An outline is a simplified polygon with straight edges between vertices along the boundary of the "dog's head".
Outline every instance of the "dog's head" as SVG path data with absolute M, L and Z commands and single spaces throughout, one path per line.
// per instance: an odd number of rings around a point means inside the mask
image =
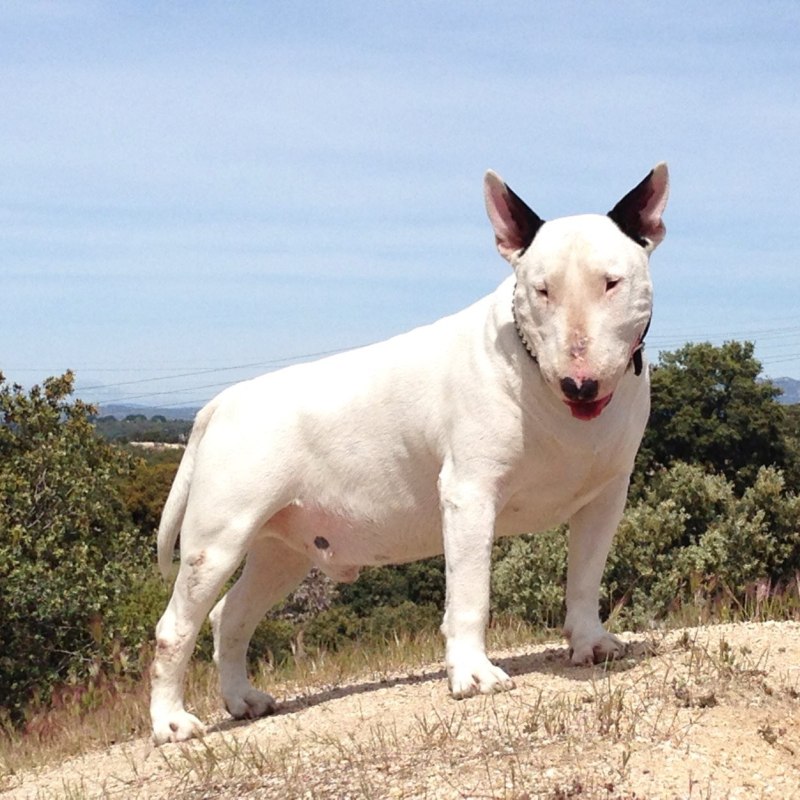
M 666 163 L 660 163 L 606 215 L 572 216 L 544 222 L 491 170 L 485 176 L 485 200 L 500 254 L 513 266 L 517 278 L 513 307 L 520 336 L 532 352 L 548 385 L 569 407 L 574 417 L 589 420 L 602 414 L 640 344 L 651 315 L 652 289 L 648 267 L 649 255 L 666 235 L 662 217 L 668 194 L 668 173 Z

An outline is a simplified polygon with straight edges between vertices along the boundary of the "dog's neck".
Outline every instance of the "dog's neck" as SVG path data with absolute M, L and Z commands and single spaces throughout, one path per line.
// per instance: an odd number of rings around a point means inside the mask
M 515 329 L 519 339 L 533 362 L 538 366 L 538 358 L 532 346 L 526 337 L 519 322 L 516 305 L 516 283 L 512 295 L 511 311 Z M 637 376 L 641 375 L 643 368 L 643 360 L 644 340 L 649 330 L 652 314 L 648 319 L 644 330 L 636 347 L 633 352 L 627 368 L 633 367 L 634 373 Z
M 512 294 L 511 311 L 515 329 L 519 339 L 532 360 L 538 365 L 538 359 L 535 352 L 526 337 L 519 322 L 516 305 L 516 283 Z

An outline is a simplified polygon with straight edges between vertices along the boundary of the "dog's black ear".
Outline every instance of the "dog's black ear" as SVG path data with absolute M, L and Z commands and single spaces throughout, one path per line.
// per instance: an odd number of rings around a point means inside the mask
M 661 218 L 668 199 L 669 187 L 668 169 L 666 163 L 662 162 L 655 166 L 646 178 L 620 200 L 608 215 L 625 234 L 650 252 L 664 239 L 666 228 Z
M 484 178 L 484 194 L 487 212 L 495 233 L 495 238 L 499 252 L 507 260 L 511 261 L 512 257 L 521 255 L 531 242 L 544 221 L 533 211 L 511 190 L 497 174 L 489 169 Z

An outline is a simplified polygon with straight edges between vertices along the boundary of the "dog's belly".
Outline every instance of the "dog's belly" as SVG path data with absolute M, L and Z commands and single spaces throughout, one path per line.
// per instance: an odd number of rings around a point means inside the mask
M 287 506 L 271 518 L 266 527 L 266 534 L 280 538 L 294 549 L 305 554 L 316 567 L 337 581 L 348 582 L 356 580 L 360 567 L 403 563 L 441 554 L 443 550 L 441 515 L 438 500 L 434 495 L 424 501 L 388 512 L 368 515 L 297 501 Z M 556 485 L 540 485 L 536 490 L 528 488 L 513 495 L 500 511 L 496 521 L 496 535 L 502 537 L 546 530 L 564 522 L 598 493 L 603 484 L 588 486 L 576 476 L 573 480 L 563 479 Z
M 430 508 L 418 507 L 405 513 L 373 519 L 295 502 L 281 510 L 267 524 L 267 534 L 279 537 L 294 549 L 307 555 L 314 566 L 337 581 L 350 582 L 356 580 L 360 568 L 366 566 L 403 563 L 439 554 L 443 552 L 440 517 L 437 505 Z

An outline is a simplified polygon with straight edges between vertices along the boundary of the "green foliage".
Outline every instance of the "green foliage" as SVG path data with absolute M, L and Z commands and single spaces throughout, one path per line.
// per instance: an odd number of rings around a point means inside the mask
M 369 615 L 375 608 L 382 606 L 396 606 L 407 600 L 419 605 L 443 605 L 445 593 L 444 560 L 442 556 L 402 565 L 366 568 L 362 571 L 357 581 L 351 584 L 342 584 L 339 588 L 339 602 L 348 606 L 359 616 Z
M 784 469 L 787 485 L 796 490 L 800 490 L 800 404 L 783 406 L 785 420 L 782 432 L 782 437 L 787 453 L 787 463 Z
M 642 496 L 627 507 L 607 563 L 603 585 L 603 614 L 616 608 L 624 624 L 638 626 L 662 619 L 685 604 L 709 600 L 720 594 L 737 603 L 743 603 L 755 591 L 795 584 L 800 563 L 800 497 L 787 489 L 781 472 L 771 467 L 761 467 L 752 485 L 739 497 L 733 484 L 722 476 L 710 475 L 697 466 L 679 462 L 654 476 Z M 497 544 L 493 574 L 493 610 L 515 614 L 534 624 L 555 627 L 563 620 L 564 589 L 566 569 L 566 544 L 562 528 L 548 533 L 522 537 Z
M 720 347 L 705 343 L 687 345 L 672 353 L 663 353 L 652 374 L 652 409 L 649 423 L 637 461 L 636 489 L 640 489 L 645 476 L 679 461 L 698 464 L 710 472 L 723 474 L 741 491 L 753 481 L 760 466 L 792 467 L 789 449 L 782 435 L 785 424 L 785 409 L 775 400 L 781 391 L 768 381 L 760 380 L 761 364 L 753 357 L 754 347 L 750 342 L 727 342 Z
M 550 628 L 558 627 L 563 621 L 565 599 L 566 557 L 565 528 L 560 528 L 549 532 L 502 540 L 495 545 L 493 556 L 492 588 L 493 610 L 512 614 L 538 626 Z
M 335 651 L 344 644 L 355 640 L 366 642 L 385 641 L 400 634 L 412 634 L 425 630 L 435 630 L 441 622 L 442 611 L 440 607 L 432 604 L 417 604 L 406 599 L 395 606 L 383 605 L 373 608 L 368 615 L 358 616 L 350 606 L 337 605 L 309 619 L 303 627 L 303 640 L 304 646 Z
M 248 652 L 248 660 L 251 665 L 261 661 L 266 661 L 272 665 L 283 664 L 291 658 L 293 651 L 293 646 L 297 633 L 296 626 L 286 620 L 267 618 L 260 623 L 251 640 Z
M 304 629 L 304 643 L 309 646 L 331 650 L 337 650 L 343 642 L 357 638 L 362 629 L 361 620 L 351 607 L 337 605 L 317 615 L 309 620 Z
M 99 651 L 105 667 L 117 672 L 122 671 L 135 673 L 143 666 L 149 653 L 157 621 L 163 613 L 169 598 L 170 588 L 157 571 L 151 567 L 154 558 L 147 548 L 131 543 L 130 553 L 140 553 L 141 562 L 125 570 L 125 583 L 119 587 L 115 606 L 104 609 L 106 621 Z
M 29 699 L 46 698 L 55 682 L 83 677 L 109 665 L 134 662 L 136 656 L 125 649 L 143 639 L 143 618 L 137 613 L 124 617 L 130 593 L 139 586 L 153 555 L 144 549 L 115 487 L 132 466 L 127 456 L 96 437 L 90 419 L 93 409 L 80 401 L 68 402 L 74 378 L 68 371 L 63 377 L 49 379 L 26 394 L 20 386 L 8 386 L 0 374 L 0 639 L 4 644 L 0 660 L 0 697 L 9 716 L 18 722 Z
M 161 513 L 183 453 L 183 450 L 164 450 L 145 453 L 134 460 L 132 470 L 124 476 L 119 486 L 120 495 L 132 520 L 145 536 L 152 538 L 157 530 Z
M 697 544 L 710 523 L 715 522 L 732 500 L 732 489 L 724 479 L 708 476 L 698 467 L 678 463 L 669 470 L 659 474 L 652 482 L 643 498 L 629 506 L 619 527 L 606 568 L 604 584 L 606 611 L 618 604 L 623 604 L 628 615 L 635 617 L 638 623 L 645 618 L 662 616 L 669 611 L 672 603 L 680 603 L 692 576 L 703 575 L 706 560 L 697 551 Z
M 445 595 L 444 562 L 442 556 L 408 564 L 364 569 L 357 580 L 350 584 L 340 584 L 333 594 L 331 607 L 305 619 L 303 626 L 303 641 L 306 646 L 336 650 L 349 640 L 382 641 L 398 633 L 414 633 L 435 628 L 440 624 Z M 290 597 L 287 605 L 292 608 L 293 602 Z
M 720 517 L 716 525 L 710 526 L 702 541 L 707 551 L 716 555 L 716 563 L 712 562 L 710 572 L 722 577 L 737 596 L 761 578 L 772 584 L 785 584 L 796 578 L 800 563 L 800 496 L 786 491 L 783 474 L 773 468 L 761 468 L 752 486 L 747 489 L 741 499 L 734 501 L 726 514 Z
M 742 602 L 758 583 L 774 587 L 794 581 L 800 560 L 800 497 L 786 489 L 782 473 L 771 467 L 761 467 L 752 486 L 740 497 L 733 484 L 722 477 L 704 473 L 700 467 L 678 463 L 655 476 L 642 498 L 632 504 L 625 513 L 605 573 L 606 610 L 619 604 L 623 606 L 622 616 L 635 624 L 654 618 L 662 618 L 681 604 L 723 592 L 737 602 Z
M 384 641 L 401 634 L 412 634 L 425 630 L 437 630 L 441 623 L 442 615 L 441 606 L 426 603 L 420 604 L 407 600 L 395 606 L 379 606 L 367 617 L 362 620 L 361 626 L 365 639 L 373 641 Z

